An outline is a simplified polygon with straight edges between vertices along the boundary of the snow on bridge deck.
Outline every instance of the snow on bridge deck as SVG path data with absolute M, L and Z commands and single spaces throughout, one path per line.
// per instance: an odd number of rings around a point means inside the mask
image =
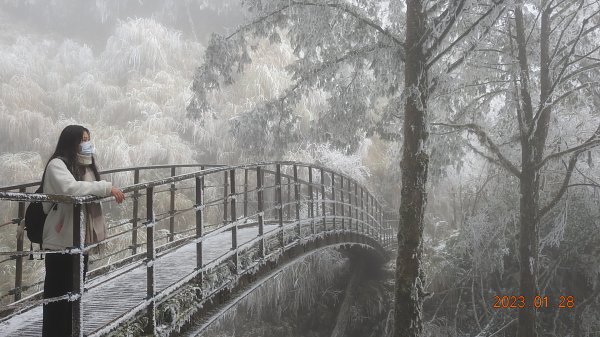
M 142 264 L 136 268 L 109 281 L 98 284 L 98 282 L 114 273 L 118 274 L 119 270 L 114 271 L 96 280 L 91 280 L 86 286 L 92 288 L 83 294 L 83 329 L 84 335 L 88 335 L 105 326 L 117 318 L 126 314 L 146 298 L 146 265 Z M 179 248 L 157 259 L 155 263 L 155 290 L 159 292 L 195 270 L 196 266 L 196 244 L 192 243 Z M 39 306 L 0 324 L 0 336 L 41 336 L 42 324 L 42 307 Z M 203 258 L 206 264 L 220 257 L 231 249 L 231 231 L 226 231 L 203 240 Z M 238 240 L 240 245 L 255 238 L 258 234 L 258 227 L 238 228 Z M 276 228 L 276 225 L 265 225 L 265 233 Z

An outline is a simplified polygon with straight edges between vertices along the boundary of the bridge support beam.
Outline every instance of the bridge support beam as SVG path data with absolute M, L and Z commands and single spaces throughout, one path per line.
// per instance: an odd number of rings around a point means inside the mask
M 265 250 L 264 227 L 264 207 L 263 202 L 264 202 L 263 179 L 263 170 L 259 165 L 256 170 L 257 174 L 257 196 L 258 202 L 257 206 L 258 220 L 258 236 L 260 237 L 259 244 L 259 256 L 261 259 L 265 257 Z
M 275 186 L 276 192 L 276 200 L 277 206 L 276 204 L 278 218 L 279 232 L 280 230 L 279 237 L 279 241 L 281 248 L 285 247 L 285 238 L 283 222 L 283 207 L 282 196 L 281 173 L 281 164 L 276 164 Z
M 155 294 L 155 279 L 154 266 L 156 254 L 154 243 L 154 232 L 155 223 L 153 206 L 154 196 L 153 194 L 154 188 L 150 186 L 147 190 L 147 202 L 146 206 L 147 210 L 147 221 L 146 225 L 147 235 L 146 241 L 147 241 L 146 263 L 147 275 L 147 300 L 149 301 L 147 313 L 149 321 L 147 328 L 152 335 L 156 335 L 156 304 L 154 296 Z
M 78 253 L 71 255 L 73 266 L 72 265 L 73 275 L 73 293 L 79 296 L 77 299 L 71 302 L 72 310 L 72 336 L 83 336 L 83 329 L 82 325 L 83 317 L 82 307 L 81 305 L 82 301 L 84 277 L 82 267 L 84 263 L 82 233 L 81 229 L 83 213 L 83 209 L 81 204 L 73 204 L 73 241 L 74 247 L 78 249 Z
M 234 225 L 231 229 L 232 237 L 232 250 L 234 250 L 233 260 L 234 266 L 234 274 L 238 274 L 240 269 L 239 266 L 239 257 L 237 237 L 238 226 L 237 222 L 236 207 L 236 180 L 235 169 L 231 169 L 229 172 L 230 180 L 230 193 L 229 198 L 231 201 L 231 223 Z

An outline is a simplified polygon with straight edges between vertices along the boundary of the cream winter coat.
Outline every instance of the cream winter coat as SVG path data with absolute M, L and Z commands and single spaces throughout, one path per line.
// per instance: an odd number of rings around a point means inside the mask
M 65 163 L 60 158 L 55 158 L 49 162 L 45 174 L 43 190 L 45 194 L 58 194 L 76 196 L 92 195 L 105 197 L 111 195 L 112 183 L 105 181 L 77 181 L 67 168 Z M 73 246 L 73 204 L 58 204 L 54 208 L 52 203 L 43 203 L 44 212 L 48 215 L 44 224 L 43 237 L 43 249 L 61 250 Z M 82 232 L 86 225 L 82 223 Z

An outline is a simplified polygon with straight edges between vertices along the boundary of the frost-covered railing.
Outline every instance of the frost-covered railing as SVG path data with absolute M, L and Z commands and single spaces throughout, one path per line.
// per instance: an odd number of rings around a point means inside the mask
M 267 238 L 276 235 L 281 248 L 316 234 L 328 232 L 352 232 L 371 238 L 384 247 L 390 245 L 395 238 L 392 228 L 384 218 L 382 206 L 371 193 L 350 177 L 320 166 L 295 162 L 269 162 L 249 165 L 233 166 L 190 164 L 139 167 L 102 171 L 101 175 L 133 175 L 133 185 L 121 189 L 127 196 L 128 204 L 118 206 L 106 215 L 112 219 L 115 212 L 117 220 L 110 220 L 108 237 L 101 244 L 112 243 L 113 248 L 99 259 L 109 260 L 104 267 L 91 269 L 91 276 L 116 266 L 145 264 L 147 272 L 147 297 L 134 311 L 147 310 L 151 322 L 155 321 L 157 300 L 166 295 L 155 290 L 154 273 L 154 260 L 174 248 L 187 244 L 196 244 L 196 271 L 191 275 L 184 275 L 181 280 L 201 277 L 208 264 L 203 258 L 203 240 L 226 231 L 231 231 L 231 250 L 218 259 L 232 258 L 235 272 L 240 268 L 238 255 L 243 246 L 258 244 L 260 257 L 265 257 Z M 106 207 L 112 199 L 89 196 L 79 197 L 26 193 L 27 189 L 38 186 L 39 182 L 0 188 L 0 201 L 4 210 L 9 210 L 17 204 L 16 217 L 11 220 L 4 215 L 0 229 L 21 222 L 27 202 L 45 202 L 70 203 L 74 205 L 73 247 L 63 251 L 35 251 L 34 256 L 57 253 L 73 254 L 74 292 L 67 297 L 72 302 L 74 335 L 81 336 L 83 276 L 81 269 L 84 254 L 98 245 L 83 246 L 83 205 L 93 202 L 104 202 Z M 31 251 L 23 249 L 26 239 L 17 237 L 14 251 L 0 251 L 0 267 L 15 260 L 14 287 L 8 288 L 4 274 L 0 298 L 5 304 L 11 297 L 13 302 L 3 306 L 6 313 L 23 308 L 19 304 L 37 305 L 54 299 L 39 300 L 39 292 L 23 297 L 26 292 L 40 285 L 42 281 L 23 283 L 24 257 L 31 255 Z M 259 231 L 256 239 L 239 245 L 237 231 L 240 226 L 257 226 Z M 275 224 L 277 229 L 265 233 L 265 224 Z M 146 182 L 141 182 L 141 174 L 146 174 Z M 170 194 L 168 198 L 161 197 L 166 193 Z M 138 202 L 145 196 L 145 203 Z M 145 210 L 145 217 L 139 216 Z M 124 272 L 133 268 L 123 268 Z

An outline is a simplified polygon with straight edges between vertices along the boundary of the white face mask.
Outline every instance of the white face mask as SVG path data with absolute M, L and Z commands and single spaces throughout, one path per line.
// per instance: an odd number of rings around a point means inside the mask
M 93 155 L 95 151 L 95 149 L 91 141 L 87 141 L 80 144 L 80 149 L 79 153 L 83 155 Z

